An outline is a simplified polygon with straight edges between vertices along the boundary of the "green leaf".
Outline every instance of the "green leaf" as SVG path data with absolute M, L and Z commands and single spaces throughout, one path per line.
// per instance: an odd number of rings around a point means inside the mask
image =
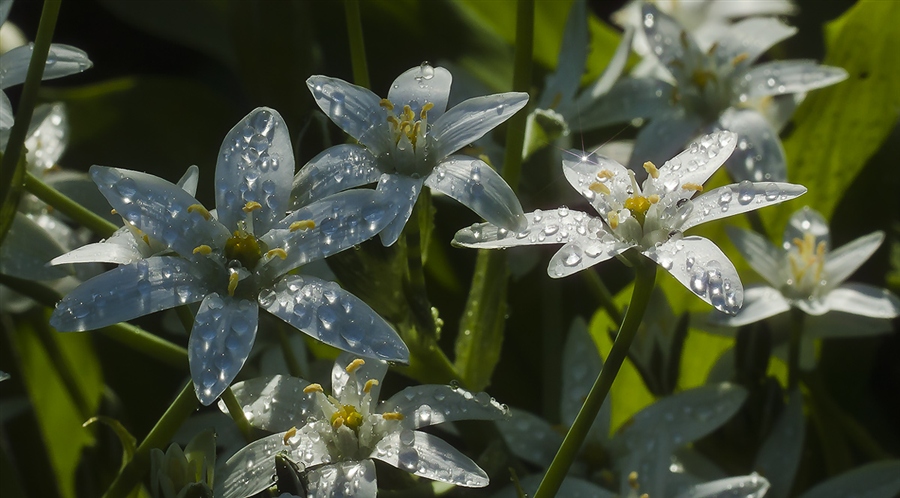
M 20 198 L 23 191 L 23 184 L 26 171 L 25 156 L 24 148 L 16 167 L 12 175 L 11 180 L 10 187 L 7 192 L 7 196 L 0 200 L 0 244 L 4 240 L 12 225 L 19 203 Z M 4 156 L 0 150 L 0 162 Z
M 792 212 L 807 204 L 829 219 L 847 189 L 871 156 L 878 150 L 896 124 L 900 105 L 900 66 L 897 62 L 897 49 L 900 45 L 900 33 L 895 26 L 900 14 L 900 2 L 861 0 L 826 28 L 828 47 L 824 64 L 845 68 L 850 75 L 847 80 L 831 87 L 813 91 L 799 108 L 794 118 L 796 129 L 784 142 L 787 159 L 789 181 L 807 186 L 809 192 L 799 199 L 785 204 L 764 216 L 772 227 L 783 227 Z
M 122 444 L 123 450 L 123 455 L 120 469 L 124 467 L 133 457 L 136 450 L 137 444 L 136 438 L 117 420 L 111 417 L 103 416 L 95 416 L 86 421 L 82 426 L 86 427 L 98 422 L 105 424 L 112 429 Z

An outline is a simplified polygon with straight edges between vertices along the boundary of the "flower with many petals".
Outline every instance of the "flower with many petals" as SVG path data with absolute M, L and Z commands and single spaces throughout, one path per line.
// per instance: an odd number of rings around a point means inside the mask
M 331 496 L 326 490 L 343 490 L 342 496 L 375 496 L 377 488 L 373 458 L 419 476 L 467 487 L 482 487 L 488 485 L 488 475 L 470 459 L 439 438 L 417 430 L 431 425 L 460 420 L 497 420 L 505 417 L 507 409 L 484 392 L 476 394 L 454 386 L 430 385 L 408 387 L 381 403 L 377 403 L 381 381 L 387 370 L 386 362 L 372 360 L 366 361 L 342 352 L 332 368 L 332 396 L 325 395 L 322 386 L 297 378 L 281 376 L 254 379 L 234 385 L 235 395 L 252 425 L 275 433 L 250 444 L 228 460 L 217 496 L 240 498 L 253 495 L 271 486 L 273 482 L 276 456 L 283 455 L 307 473 L 309 491 L 312 496 Z M 228 409 L 220 402 L 223 411 Z
M 57 306 L 50 323 L 60 331 L 94 329 L 172 307 L 200 302 L 188 345 L 191 372 L 198 398 L 207 406 L 226 389 L 245 362 L 255 339 L 260 307 L 320 341 L 362 356 L 406 363 L 409 352 L 394 330 L 362 301 L 331 282 L 308 276 L 285 274 L 307 262 L 323 258 L 371 238 L 394 218 L 395 212 L 372 190 L 349 191 L 311 204 L 285 216 L 290 200 L 290 180 L 293 173 L 293 154 L 287 127 L 277 111 L 258 107 L 230 130 L 223 143 L 216 166 L 216 217 L 182 188 L 149 174 L 93 165 L 90 173 L 104 195 L 120 216 L 151 239 L 161 241 L 173 253 L 141 259 L 92 278 L 67 295 Z
M 537 211 L 527 214 L 528 224 L 525 230 L 511 231 L 488 224 L 476 224 L 457 233 L 453 242 L 464 247 L 499 248 L 538 244 L 565 244 L 550 260 L 548 275 L 560 278 L 584 269 L 634 248 L 667 270 L 687 288 L 720 311 L 733 314 L 741 307 L 743 292 L 739 276 L 725 254 L 710 240 L 696 236 L 683 236 L 682 232 L 702 223 L 746 212 L 797 197 L 806 191 L 805 187 L 783 183 L 752 183 L 748 181 L 721 187 L 693 197 L 704 189 L 702 185 L 729 156 L 736 146 L 736 135 L 729 132 L 717 132 L 703 137 L 659 168 L 649 162 L 643 164 L 649 177 L 639 186 L 632 171 L 606 157 L 572 150 L 577 159 L 563 160 L 564 174 L 571 185 L 588 200 L 601 216 L 596 217 L 564 207 L 548 212 Z
M 527 94 L 514 92 L 471 98 L 445 112 L 452 79 L 450 71 L 424 63 L 401 74 L 393 83 L 385 100 L 370 91 L 335 78 L 313 75 L 307 83 L 318 105 L 330 119 L 359 143 L 335 146 L 316 156 L 294 178 L 294 195 L 297 203 L 309 202 L 336 192 L 377 181 L 377 190 L 387 195 L 398 212 L 397 218 L 380 234 L 383 245 L 391 245 L 398 239 L 410 215 L 423 185 L 443 193 L 467 206 L 488 221 L 511 230 L 520 230 L 525 224 L 522 208 L 514 193 L 498 173 L 481 159 L 452 153 L 480 138 L 524 107 L 528 99 Z

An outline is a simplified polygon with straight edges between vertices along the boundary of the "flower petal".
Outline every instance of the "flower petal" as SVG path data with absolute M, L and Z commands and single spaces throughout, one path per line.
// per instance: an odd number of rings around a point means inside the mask
M 570 326 L 562 354 L 562 382 L 560 396 L 560 421 L 565 427 L 570 427 L 574 421 L 602 368 L 603 364 L 595 344 L 589 333 L 587 324 L 581 317 L 577 317 Z M 603 404 L 592 424 L 586 441 L 603 443 L 607 441 L 610 428 L 611 406 L 608 402 Z
M 119 267 L 99 275 L 83 283 L 63 298 L 52 314 L 50 324 L 59 331 L 80 331 L 96 329 L 176 306 L 200 301 L 208 294 L 207 279 L 197 273 L 196 268 L 189 262 L 177 257 L 161 256 L 141 260 L 129 265 Z
M 275 109 L 260 107 L 253 110 L 233 127 L 226 136 L 220 149 L 216 167 L 216 181 L 215 185 L 216 205 L 219 221 L 230 230 L 238 230 L 238 223 L 252 218 L 251 233 L 264 234 L 279 220 L 283 218 L 289 207 L 291 183 L 294 172 L 294 156 L 288 129 L 281 115 Z M 252 216 L 243 209 L 250 202 L 258 203 L 261 207 L 252 211 Z
M 373 460 L 367 459 L 362 461 L 339 462 L 334 464 L 320 466 L 310 470 L 306 475 L 308 496 L 333 498 L 350 497 L 375 497 L 377 493 L 376 469 Z
M 220 222 L 199 210 L 189 210 L 190 206 L 199 204 L 197 200 L 182 189 L 158 177 L 140 172 L 94 165 L 90 170 L 91 175 L 103 195 L 123 218 L 150 237 L 164 244 L 186 258 L 193 259 L 193 249 L 203 244 L 222 248 L 230 233 Z
M 20 212 L 15 212 L 14 218 L 0 249 L 0 272 L 13 277 L 31 280 L 48 280 L 61 278 L 67 276 L 70 272 L 70 268 L 48 266 L 49 262 L 66 251 L 54 237 L 31 219 Z
M 891 319 L 900 315 L 900 299 L 888 290 L 864 284 L 852 283 L 846 283 L 826 294 L 824 301 L 828 309 L 875 318 L 886 318 Z
M 579 94 L 573 105 L 566 107 L 560 105 L 560 110 L 569 121 L 574 121 L 577 129 L 589 129 L 578 124 L 581 118 L 574 114 L 590 108 L 610 91 L 613 86 L 620 78 L 630 55 L 635 32 L 634 27 L 627 27 L 624 32 L 620 41 L 611 59 L 601 75 L 592 85 Z M 575 81 L 581 81 L 579 76 Z
M 381 173 L 376 166 L 376 158 L 367 148 L 351 144 L 342 144 L 327 149 L 310 160 L 297 174 L 293 180 L 291 197 L 293 208 L 298 208 L 338 192 L 377 181 Z
M 648 161 L 658 165 L 662 163 L 683 149 L 684 145 L 694 138 L 700 133 L 703 122 L 702 117 L 696 114 L 687 112 L 684 108 L 676 108 L 652 118 L 649 123 L 643 126 L 639 131 L 634 144 L 628 167 L 634 171 L 641 171 L 644 163 Z M 717 168 L 722 163 L 711 162 Z M 703 160 L 709 159 L 703 156 Z
M 619 209 L 627 196 L 627 189 L 631 188 L 631 178 L 627 169 L 616 161 L 604 156 L 592 152 L 586 154 L 576 150 L 571 150 L 567 155 L 574 158 L 564 157 L 562 161 L 563 173 L 570 185 L 589 201 L 599 214 L 605 218 L 610 211 Z M 598 181 L 607 187 L 611 194 L 597 195 L 592 188 L 597 188 Z
M 642 21 L 644 33 L 649 44 L 651 51 L 678 81 L 686 81 L 691 75 L 684 72 L 689 70 L 682 62 L 686 60 L 692 61 L 701 59 L 705 56 L 700 50 L 692 36 L 674 19 L 661 11 L 652 4 L 646 2 L 642 7 Z
M 67 146 L 70 132 L 65 105 L 60 103 L 43 104 L 35 108 L 25 142 L 26 152 L 26 160 L 33 174 L 35 167 L 42 172 L 55 166 Z
M 646 250 L 642 253 L 664 268 L 684 286 L 706 302 L 711 304 L 719 311 L 733 315 L 740 309 L 743 301 L 743 286 L 733 265 L 725 254 L 711 241 L 701 237 L 692 236 L 681 238 L 673 238 L 662 244 Z
M 198 399 L 205 406 L 211 405 L 231 383 L 241 369 L 249 354 L 256 336 L 258 321 L 258 307 L 252 301 L 211 293 L 204 298 L 197 313 L 188 344 L 188 356 L 191 374 Z
M 566 243 L 580 232 L 586 232 L 592 229 L 594 234 L 603 230 L 603 225 L 600 218 L 592 217 L 582 212 L 563 207 L 558 209 L 545 211 L 538 210 L 524 215 L 527 222 L 526 226 L 522 231 L 517 233 L 496 226 L 489 223 L 479 223 L 458 231 L 454 237 L 452 244 L 456 246 L 489 249 L 502 248 L 529 245 Z
M 72 263 L 90 263 L 97 262 L 117 264 L 121 265 L 133 263 L 150 256 L 144 249 L 149 253 L 149 246 L 138 241 L 128 227 L 123 227 L 118 230 L 109 238 L 103 242 L 88 244 L 53 259 L 50 264 L 56 265 Z
M 684 492 L 678 495 L 677 498 L 763 498 L 770 487 L 770 483 L 764 478 L 755 473 L 747 476 L 731 477 L 701 484 L 693 486 Z
M 672 108 L 670 101 L 675 89 L 670 83 L 654 78 L 623 78 L 618 81 L 599 99 L 591 107 L 582 109 L 581 117 L 568 123 L 574 131 L 586 131 L 612 124 L 630 121 L 637 118 L 653 118 Z
M 802 396 L 798 388 L 789 394 L 787 405 L 772 429 L 759 451 L 753 468 L 758 470 L 765 478 L 769 480 L 772 486 L 767 498 L 785 498 L 789 495 L 800 461 L 805 433 L 805 425 Z
M 774 61 L 757 65 L 748 70 L 741 81 L 742 96 L 751 99 L 762 96 L 804 92 L 832 85 L 844 80 L 848 77 L 848 73 L 842 68 L 820 65 L 811 60 L 788 60 L 784 61 Z
M 689 189 L 684 188 L 685 184 L 703 185 L 709 178 L 729 158 L 737 143 L 737 135 L 728 131 L 719 131 L 700 137 L 694 141 L 683 151 L 665 162 L 659 169 L 658 177 L 648 177 L 644 183 L 643 190 L 644 195 L 657 194 L 661 196 L 666 195 L 676 195 L 682 198 L 690 198 L 695 192 Z M 633 153 L 631 162 L 635 162 L 636 157 Z
M 779 287 L 785 282 L 782 278 L 782 264 L 785 254 L 774 246 L 769 240 L 753 231 L 727 226 L 726 231 L 730 239 L 737 249 L 754 270 L 774 287 Z
M 826 498 L 838 496 L 854 496 L 860 498 L 891 498 L 900 494 L 900 461 L 893 459 L 874 462 L 854 469 L 820 483 L 816 486 L 802 494 L 800 498 Z
M 338 399 L 344 404 L 359 406 L 366 390 L 366 386 L 370 379 L 379 382 L 371 386 L 368 391 L 373 404 L 377 401 L 380 393 L 381 383 L 388 370 L 388 366 L 386 362 L 375 359 L 369 359 L 351 374 L 345 369 L 354 361 L 359 359 L 359 355 L 342 352 L 335 361 L 332 368 L 331 377 L 331 388 L 333 396 Z
M 470 208 L 490 223 L 517 232 L 525 229 L 527 222 L 520 204 L 515 194 L 503 178 L 484 161 L 463 155 L 454 155 L 439 164 L 425 180 L 426 185 L 445 194 Z
M 787 179 L 785 154 L 778 133 L 760 113 L 752 109 L 741 109 L 729 108 L 720 117 L 718 124 L 722 129 L 729 130 L 738 134 L 738 145 L 726 162 L 726 167 L 734 180 L 767 181 L 774 181 L 783 182 Z
M 749 0 L 751 1 L 719 1 L 708 4 L 708 17 L 713 18 L 719 18 L 736 19 L 753 16 L 768 16 L 795 15 L 798 9 L 791 0 L 767 0 L 763 2 Z
M 510 92 L 472 98 L 462 102 L 452 108 L 439 118 L 435 120 L 428 133 L 433 141 L 433 150 L 428 153 L 440 160 L 482 137 L 497 126 L 510 118 L 517 112 L 525 106 L 528 101 L 528 94 L 520 92 Z
M 806 187 L 789 183 L 767 182 L 752 182 L 745 180 L 737 184 L 727 185 L 707 192 L 693 199 L 693 210 L 680 229 L 684 231 L 700 224 L 773 205 L 798 197 L 807 191 Z
M 5 151 L 8 138 L 6 131 L 10 129 L 14 125 L 14 121 L 11 103 L 5 92 L 0 91 L 0 147 Z
M 465 487 L 486 487 L 489 483 L 489 477 L 477 464 L 444 441 L 430 434 L 407 429 L 403 429 L 387 436 L 378 443 L 370 456 L 400 469 L 425 478 L 454 484 Z
M 306 83 L 321 110 L 338 126 L 349 135 L 361 143 L 379 152 L 387 151 L 387 146 L 391 143 L 388 134 L 388 129 L 384 126 L 386 114 L 384 109 L 380 105 L 381 98 L 369 90 L 336 78 L 315 75 L 307 79 Z
M 275 457 L 282 451 L 289 451 L 290 447 L 284 443 L 285 432 L 270 435 L 253 442 L 241 449 L 229 459 L 221 470 L 217 470 L 216 489 L 215 495 L 224 498 L 243 498 L 254 495 L 272 486 L 275 478 Z
M 886 334 L 893 331 L 891 320 L 880 318 L 873 318 L 857 314 L 837 311 L 831 311 L 822 315 L 814 316 L 806 316 L 804 324 L 804 338 L 815 339 L 823 339 L 839 337 L 860 337 Z
M 549 263 L 547 273 L 552 278 L 562 278 L 570 275 L 616 256 L 633 246 L 633 244 L 621 241 L 610 235 L 600 238 L 593 234 L 586 236 L 575 235 L 575 239 L 567 243 L 554 254 Z
M 388 99 L 396 106 L 410 105 L 414 113 L 418 115 L 423 106 L 429 102 L 435 106 L 429 111 L 429 118 L 434 122 L 445 112 L 452 82 L 452 75 L 448 70 L 442 67 L 432 67 L 426 61 L 419 66 L 409 69 L 397 77 L 392 84 L 388 93 Z
M 67 45 L 54 43 L 50 47 L 44 71 L 41 79 L 45 81 L 79 73 L 91 67 L 92 63 L 85 52 L 75 47 Z M 2 82 L 0 82 L 0 89 L 5 89 L 24 82 L 32 55 L 34 44 L 30 43 L 12 49 L 2 55 L 2 64 L 4 71 Z
M 762 285 L 752 285 L 745 288 L 743 305 L 736 315 L 730 316 L 720 313 L 712 313 L 709 317 L 713 323 L 733 327 L 738 327 L 757 322 L 787 311 L 791 308 L 790 303 L 774 288 Z
M 271 432 L 285 431 L 308 419 L 310 415 L 318 412 L 315 398 L 303 391 L 311 383 L 296 377 L 277 375 L 276 376 L 256 378 L 234 384 L 231 388 L 248 421 L 252 426 Z M 229 413 L 224 403 L 221 399 L 217 405 L 223 413 Z
M 393 207 L 397 208 L 397 216 L 380 233 L 382 244 L 386 247 L 392 245 L 398 240 L 411 214 L 416 201 L 424 183 L 424 179 L 418 179 L 396 174 L 382 175 L 376 190 L 384 195 Z
M 827 284 L 829 288 L 837 287 L 867 261 L 878 248 L 884 240 L 884 232 L 877 231 L 861 237 L 826 254 L 823 270 L 827 280 Z
M 462 420 L 502 420 L 509 414 L 509 408 L 500 404 L 486 392 L 473 393 L 458 387 L 439 385 L 419 385 L 405 388 L 384 402 L 379 411 L 384 412 L 398 412 L 404 415 L 402 425 L 407 428 L 414 429 L 437 424 Z
M 586 0 L 576 0 L 570 8 L 565 25 L 560 49 L 557 60 L 555 72 L 548 75 L 545 80 L 545 84 L 539 100 L 536 104 L 536 108 L 543 109 L 558 109 L 558 104 L 565 102 L 572 102 L 580 85 L 581 78 L 585 71 L 585 66 L 590 45 Z
M 398 335 L 389 324 L 360 299 L 342 289 L 335 283 L 308 276 L 289 275 L 276 283 L 274 288 L 261 291 L 259 298 L 259 306 L 316 339 L 343 350 L 365 357 L 405 363 L 410 359 L 408 350 Z
M 519 458 L 542 468 L 548 468 L 561 445 L 564 437 L 558 432 L 545 420 L 524 410 L 511 409 L 509 419 L 505 421 L 498 422 L 496 426 L 511 452 Z
M 176 184 L 179 188 L 180 187 L 191 196 L 195 196 L 199 179 L 199 167 L 195 165 L 190 165 Z
M 713 54 L 717 58 L 719 66 L 730 65 L 737 67 L 746 67 L 751 65 L 772 46 L 796 34 L 797 28 L 787 25 L 775 17 L 752 17 L 740 21 L 728 27 L 726 31 L 716 40 L 716 48 Z

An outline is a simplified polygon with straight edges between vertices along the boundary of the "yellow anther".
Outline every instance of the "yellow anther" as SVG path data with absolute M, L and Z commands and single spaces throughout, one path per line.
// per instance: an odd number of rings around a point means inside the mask
M 212 251 L 211 247 L 207 245 L 200 245 L 193 249 L 192 253 L 195 254 L 209 255 Z
M 321 385 L 317 383 L 314 383 L 309 385 L 303 389 L 303 392 L 307 394 L 314 393 L 320 393 L 324 392 L 324 391 Z
M 421 121 L 416 121 L 413 126 L 411 131 L 411 135 L 410 138 L 413 143 L 414 144 L 421 128 Z
M 340 412 L 336 412 L 332 417 L 331 424 L 334 430 L 336 430 L 340 428 L 344 423 L 344 419 L 345 418 L 341 417 Z
M 289 229 L 292 233 L 298 230 L 306 230 L 310 229 L 315 228 L 316 224 L 313 220 L 301 220 L 290 223 Z
M 749 55 L 748 53 L 744 52 L 745 53 L 741 53 L 734 57 L 734 58 L 731 62 L 733 66 L 737 66 L 740 63 L 748 59 Z
M 379 384 L 379 381 L 376 379 L 369 379 L 365 384 L 363 389 L 364 393 L 369 393 L 373 387 Z
M 651 205 L 651 203 L 646 197 L 640 196 L 635 196 L 627 199 L 623 202 L 624 207 L 636 214 L 643 214 L 647 212 Z
M 685 190 L 690 190 L 698 192 L 702 192 L 703 190 L 703 186 L 695 183 L 688 182 L 683 184 L 682 184 L 681 188 Z
M 344 407 L 350 409 L 345 419 L 345 424 L 349 427 L 354 430 L 359 428 L 363 421 L 363 416 L 353 407 Z
M 150 240 L 148 235 L 147 234 L 143 234 L 142 236 L 142 240 L 146 243 L 145 244 L 149 246 L 150 244 Z
M 262 208 L 261 204 L 255 201 L 248 201 L 242 209 L 245 213 L 249 213 L 251 212 Z
M 710 46 L 708 50 L 708 54 L 711 55 L 717 50 L 719 44 L 718 41 L 716 41 Z
M 383 419 L 388 420 L 395 420 L 399 421 L 405 419 L 404 415 L 398 412 L 387 412 L 382 414 Z
M 116 215 L 117 213 L 116 209 L 111 209 L 110 214 L 112 215 Z
M 659 202 L 660 198 L 659 195 L 655 194 L 651 194 L 647 199 L 651 204 L 655 204 Z
M 603 179 L 611 179 L 615 177 L 615 173 L 609 170 L 604 169 L 597 173 L 597 177 L 602 180 Z
M 647 171 L 650 176 L 655 179 L 659 177 L 659 170 L 652 162 L 648 161 L 643 164 L 643 168 Z
M 594 182 L 589 186 L 589 190 L 590 190 L 596 193 L 602 193 L 608 195 L 612 194 L 610 190 L 605 184 L 598 182 Z
M 282 260 L 285 260 L 287 258 L 287 254 L 285 250 L 281 248 L 276 248 L 269 250 L 266 254 L 266 259 L 273 259 L 274 257 L 278 257 Z
M 636 490 L 639 488 L 638 479 L 638 475 L 636 471 L 629 472 L 628 479 L 629 486 Z
M 379 105 L 384 108 L 391 111 L 395 108 L 394 107 L 393 103 L 389 100 L 385 98 L 384 98 L 380 100 Z
M 345 369 L 347 373 L 352 373 L 359 369 L 359 368 L 365 364 L 365 360 L 358 358 L 352 361 Z
M 197 212 L 203 216 L 206 221 L 211 220 L 211 215 L 205 207 L 200 204 L 193 204 L 186 209 L 190 213 Z
M 434 104 L 430 102 L 426 102 L 423 106 L 420 112 L 420 119 L 424 120 L 427 119 L 427 112 L 433 108 L 434 108 Z
M 411 122 L 415 120 L 415 115 L 409 105 L 404 105 L 402 116 L 406 122 Z
M 400 120 L 394 115 L 388 115 L 386 119 L 394 128 L 399 128 L 400 124 Z
M 290 429 L 284 434 L 283 438 L 283 442 L 286 446 L 287 445 L 289 444 L 289 440 L 295 436 L 297 432 L 297 427 L 293 427 Z
M 234 296 L 234 293 L 238 285 L 239 281 L 239 277 L 237 272 L 230 272 L 229 277 L 228 288 L 227 286 L 229 296 Z
M 693 83 L 697 86 L 701 88 L 705 88 L 708 83 L 716 79 L 714 74 L 708 71 L 696 70 L 691 76 Z
M 616 229 L 619 225 L 619 221 L 618 212 L 612 211 L 608 213 L 608 221 L 609 225 L 612 229 Z

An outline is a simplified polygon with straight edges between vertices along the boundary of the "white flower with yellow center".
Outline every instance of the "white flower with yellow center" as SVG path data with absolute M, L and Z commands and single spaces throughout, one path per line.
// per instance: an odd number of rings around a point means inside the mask
M 702 223 L 746 212 L 794 198 L 806 192 L 805 187 L 784 183 L 753 183 L 746 181 L 705 192 L 702 185 L 727 159 L 736 146 L 736 134 L 725 131 L 704 136 L 659 168 L 648 162 L 643 165 L 649 177 L 639 186 L 632 171 L 606 157 L 574 151 L 576 158 L 563 160 L 563 170 L 567 179 L 592 205 L 601 216 L 597 217 L 563 207 L 553 211 L 527 213 L 528 225 L 525 230 L 513 232 L 488 224 L 477 224 L 457 232 L 453 242 L 458 245 L 479 248 L 500 248 L 537 244 L 565 244 L 550 260 L 548 274 L 554 278 L 560 278 L 584 269 L 634 248 L 664 268 L 687 288 L 720 311 L 733 314 L 742 306 L 743 290 L 739 277 L 726 255 L 710 240 L 696 236 L 684 236 L 682 232 Z
M 377 488 L 373 458 L 419 476 L 467 487 L 482 487 L 488 484 L 488 475 L 470 459 L 442 440 L 417 429 L 431 425 L 460 420 L 495 420 L 504 418 L 509 410 L 485 393 L 475 394 L 454 386 L 430 385 L 408 387 L 381 403 L 377 403 L 381 380 L 388 369 L 385 362 L 374 360 L 362 360 L 343 352 L 335 362 L 332 372 L 332 396 L 326 395 L 322 386 L 298 378 L 279 376 L 255 379 L 236 384 L 233 390 L 252 426 L 276 433 L 251 443 L 228 460 L 217 496 L 228 498 L 245 498 L 274 485 L 276 455 L 283 455 L 308 472 L 310 490 L 343 490 L 342 496 L 374 496 Z M 220 410 L 228 410 L 220 401 Z

